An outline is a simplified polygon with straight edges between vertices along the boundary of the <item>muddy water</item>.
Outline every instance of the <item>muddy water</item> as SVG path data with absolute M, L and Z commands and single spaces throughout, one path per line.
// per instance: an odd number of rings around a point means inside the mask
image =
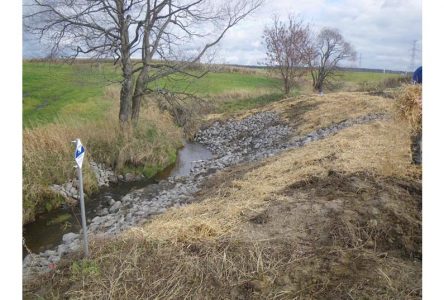
M 178 157 L 175 163 L 168 167 L 157 175 L 156 178 L 160 179 L 164 179 L 170 176 L 184 176 L 188 175 L 193 165 L 193 162 L 200 160 L 208 160 L 212 158 L 212 153 L 206 148 L 200 144 L 196 143 L 187 143 L 184 148 L 181 149 L 178 154 Z
M 159 180 L 168 178 L 170 176 L 184 176 L 188 175 L 192 167 L 194 161 L 201 160 L 208 160 L 212 158 L 212 154 L 208 149 L 201 145 L 196 143 L 186 143 L 184 147 L 178 151 L 178 157 L 175 163 L 164 170 L 153 179 L 146 179 L 141 181 L 129 183 L 120 183 L 109 187 L 105 187 L 91 197 L 85 200 L 86 213 L 88 221 L 95 217 L 99 208 L 111 198 L 117 201 L 133 190 L 141 188 L 151 184 L 156 184 Z M 77 232 L 81 229 L 80 214 L 80 207 L 72 207 L 70 208 L 61 208 L 40 216 L 35 221 L 24 226 L 23 230 L 23 234 L 26 244 L 29 250 L 34 253 L 39 253 L 55 247 L 61 243 L 63 235 L 69 232 Z M 25 247 L 23 250 L 23 257 L 29 253 Z

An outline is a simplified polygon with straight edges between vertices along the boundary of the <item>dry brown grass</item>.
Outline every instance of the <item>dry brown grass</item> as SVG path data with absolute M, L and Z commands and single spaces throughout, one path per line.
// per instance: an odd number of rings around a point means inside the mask
M 394 114 L 394 101 L 378 96 L 374 96 L 358 92 L 339 92 L 337 93 L 331 93 L 320 96 L 316 94 L 304 95 L 284 99 L 256 109 L 252 109 L 246 112 L 241 112 L 228 116 L 238 119 L 244 118 L 250 114 L 263 111 L 275 111 L 281 114 L 283 118 L 294 128 L 296 134 L 303 135 L 322 127 L 327 127 L 334 123 L 337 123 L 350 118 L 354 118 L 372 113 L 386 113 L 390 115 Z M 214 114 L 207 117 L 207 121 L 225 118 L 222 114 Z
M 407 120 L 411 127 L 413 132 L 417 132 L 421 131 L 422 127 L 422 85 L 403 85 L 396 97 L 396 106 L 398 114 L 401 118 Z
M 421 170 L 410 164 L 408 129 L 403 125 L 391 120 L 356 126 L 344 130 L 333 136 L 287 152 L 258 164 L 235 167 L 231 170 L 216 173 L 212 187 L 201 195 L 201 201 L 179 209 L 170 209 L 165 213 L 109 242 L 95 241 L 90 262 L 99 272 L 92 272 L 86 267 L 80 277 L 72 272 L 72 259 L 56 271 L 24 286 L 29 296 L 38 294 L 53 297 L 117 299 L 203 299 L 291 299 L 332 298 L 337 299 L 378 298 L 421 298 L 421 245 L 420 184 Z
M 90 156 L 94 161 L 103 163 L 119 172 L 125 171 L 129 168 L 138 168 L 139 173 L 146 166 L 151 167 L 166 166 L 172 162 L 176 148 L 181 145 L 182 133 L 167 113 L 160 112 L 156 105 L 147 102 L 142 109 L 138 128 L 122 133 L 118 121 L 118 89 L 110 88 L 105 91 L 105 97 L 114 102 L 105 119 L 84 123 L 74 119 L 66 120 L 32 129 L 23 129 L 23 222 L 26 223 L 33 220 L 35 214 L 45 209 L 50 209 L 65 201 L 58 197 L 47 187 L 51 184 L 61 184 L 75 177 L 72 140 L 79 137 L 85 146 L 87 153 L 84 171 L 85 175 L 85 192 L 90 193 L 97 189 L 97 185 L 94 174 L 89 168 L 88 160 Z
M 237 66 L 223 65 L 212 65 L 211 68 L 215 70 L 217 72 L 236 73 L 245 74 L 261 75 L 265 74 L 268 70 L 257 68 L 253 68 Z
M 239 89 L 238 87 L 238 89 L 227 91 L 213 95 L 210 99 L 211 101 L 222 102 L 232 101 L 242 99 L 252 98 L 266 95 L 270 94 L 270 89 L 268 88 L 259 88 L 253 91 L 250 89 Z
M 284 111 L 284 114 L 287 119 L 297 130 L 298 134 L 305 134 L 314 130 L 320 127 L 326 127 L 332 124 L 351 118 L 355 118 L 366 114 L 384 112 L 391 112 L 394 103 L 381 97 L 372 96 L 361 93 L 341 93 L 328 94 L 322 97 L 317 95 L 306 96 L 302 96 L 295 99 L 297 101 L 290 101 L 277 104 L 275 109 Z

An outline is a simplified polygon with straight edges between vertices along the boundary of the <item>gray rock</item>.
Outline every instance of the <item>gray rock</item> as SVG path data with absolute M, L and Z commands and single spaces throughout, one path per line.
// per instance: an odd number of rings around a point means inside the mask
M 121 201 L 124 202 L 131 202 L 133 199 L 132 194 L 128 194 L 126 195 L 123 197 L 122 197 Z
M 112 213 L 117 212 L 115 211 L 119 210 L 122 205 L 121 201 L 117 201 L 110 207 L 109 211 Z
M 109 178 L 109 182 L 114 183 L 116 183 L 114 184 L 118 183 L 118 177 L 114 175 L 112 175 L 107 178 Z
M 126 173 L 125 176 L 125 181 L 130 182 L 135 180 L 136 176 L 134 174 L 130 173 Z
M 92 223 L 97 225 L 98 224 L 99 224 L 106 220 L 106 217 L 102 217 L 98 216 L 92 219 Z
M 70 253 L 71 252 L 72 252 L 76 251 L 80 249 L 80 241 L 78 240 L 76 240 L 74 241 L 68 245 Z
M 56 255 L 53 255 L 49 257 L 48 260 L 53 263 L 56 263 L 60 261 L 60 256 Z
M 57 251 L 59 256 L 63 256 L 65 254 L 69 252 L 69 248 L 68 245 L 62 244 L 58 246 Z
M 70 244 L 71 242 L 79 237 L 79 234 L 73 233 L 72 232 L 70 233 L 64 234 L 62 238 L 63 242 L 66 244 Z
M 103 222 L 103 227 L 109 227 L 113 225 L 115 223 L 116 223 L 117 220 L 113 218 L 110 219 L 104 223 Z
M 98 213 L 99 216 L 104 216 L 109 214 L 109 212 L 108 208 L 104 207 L 106 208 L 101 209 Z
M 91 223 L 88 227 L 88 232 L 92 233 L 96 232 L 98 228 L 98 224 L 94 223 Z

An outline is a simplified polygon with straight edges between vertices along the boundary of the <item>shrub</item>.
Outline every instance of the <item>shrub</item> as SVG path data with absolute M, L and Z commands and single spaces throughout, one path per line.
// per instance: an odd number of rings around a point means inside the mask
M 372 82 L 364 81 L 359 83 L 359 91 L 368 92 L 372 94 L 380 95 L 384 95 L 387 90 L 388 89 L 392 89 L 397 88 L 401 86 L 410 82 L 410 77 L 405 76 L 402 76 L 398 77 L 390 77 L 383 80 L 379 82 Z

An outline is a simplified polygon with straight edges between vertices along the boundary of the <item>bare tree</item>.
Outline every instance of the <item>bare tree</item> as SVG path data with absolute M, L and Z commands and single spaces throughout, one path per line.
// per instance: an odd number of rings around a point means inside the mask
M 227 31 L 238 23 L 262 4 L 263 0 L 251 0 L 219 1 L 201 0 L 28 0 L 33 3 L 25 7 L 25 29 L 51 43 L 53 52 L 69 58 L 86 57 L 93 59 L 113 58 L 115 64 L 120 63 L 122 78 L 121 82 L 119 119 L 122 125 L 129 123 L 130 119 L 137 125 L 142 97 L 148 94 L 168 95 L 171 102 L 171 92 L 161 88 L 156 82 L 175 73 L 197 77 L 201 76 L 186 70 L 189 66 L 203 59 L 210 49 L 221 41 Z
M 314 91 L 322 92 L 324 85 L 335 75 L 339 62 L 347 59 L 354 60 L 356 59 L 356 53 L 352 46 L 344 39 L 337 29 L 324 28 L 319 33 L 311 48 L 310 54 L 309 64 Z
M 263 35 L 264 42 L 266 47 L 267 65 L 278 72 L 283 81 L 284 89 L 284 94 L 289 94 L 291 89 L 295 86 L 297 77 L 298 78 L 305 74 L 307 62 L 307 49 L 310 45 L 310 30 L 309 25 L 304 24 L 303 21 L 293 16 L 289 16 L 287 23 L 281 22 L 278 17 L 274 18 L 273 26 L 265 28 Z

